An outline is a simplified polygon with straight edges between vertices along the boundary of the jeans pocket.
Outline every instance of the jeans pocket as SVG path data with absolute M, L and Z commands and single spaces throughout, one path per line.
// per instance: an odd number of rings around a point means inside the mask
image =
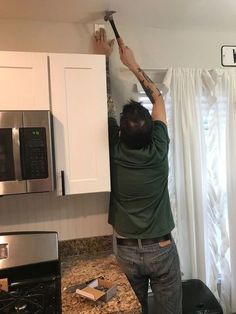
M 118 245 L 117 248 L 117 256 L 116 256 L 118 263 L 122 270 L 126 275 L 131 275 L 135 274 L 135 265 L 134 261 L 135 259 L 135 255 L 130 248 Z
M 155 249 L 153 250 L 151 255 L 150 258 L 150 262 L 154 262 L 159 261 L 166 258 L 167 255 L 171 253 L 171 251 L 175 250 L 175 243 L 172 239 L 168 244 L 164 246 L 160 246 L 160 244 L 159 243 L 155 245 Z
M 161 249 L 153 258 L 150 263 L 150 268 L 153 279 L 154 278 L 163 284 L 170 285 L 175 282 L 178 277 L 180 272 L 179 267 L 179 259 L 177 251 L 177 250 L 174 243 L 173 245 L 167 246 Z

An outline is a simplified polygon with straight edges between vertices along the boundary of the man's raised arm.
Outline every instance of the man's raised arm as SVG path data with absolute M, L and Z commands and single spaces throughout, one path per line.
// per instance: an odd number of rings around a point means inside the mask
M 119 39 L 119 46 L 120 58 L 123 64 L 127 66 L 128 67 L 130 71 L 132 71 L 137 78 L 141 84 L 147 96 L 150 100 L 153 105 L 152 112 L 152 118 L 155 122 L 155 120 L 159 120 L 165 123 L 166 123 L 166 114 L 164 101 L 162 95 L 153 82 L 140 67 L 136 61 L 132 50 L 126 46 L 125 45 L 122 39 Z

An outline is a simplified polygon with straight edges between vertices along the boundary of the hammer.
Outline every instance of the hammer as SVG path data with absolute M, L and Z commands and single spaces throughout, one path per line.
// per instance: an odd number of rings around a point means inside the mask
M 113 18 L 113 14 L 117 12 L 115 11 L 105 11 L 104 21 L 105 19 L 105 21 L 109 21 L 111 25 L 114 32 L 116 38 L 118 42 L 119 45 L 119 43 L 118 39 L 120 39 L 120 36 L 115 25 Z

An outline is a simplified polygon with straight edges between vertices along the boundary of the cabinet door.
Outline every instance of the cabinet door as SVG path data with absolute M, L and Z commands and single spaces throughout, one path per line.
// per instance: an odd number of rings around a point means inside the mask
M 56 164 L 57 182 L 57 189 L 59 195 L 63 194 L 61 180 L 61 171 L 64 171 L 65 194 L 72 194 L 110 191 L 108 138 L 107 119 L 106 80 L 105 67 L 105 57 L 97 55 L 80 55 L 50 54 L 50 77 L 52 108 L 54 129 Z
M 50 107 L 49 102 L 48 67 L 47 62 L 47 55 L 43 53 L 17 52 L 2 52 L 0 54 L 0 84 L 1 88 L 0 97 L 0 110 L 49 110 Z

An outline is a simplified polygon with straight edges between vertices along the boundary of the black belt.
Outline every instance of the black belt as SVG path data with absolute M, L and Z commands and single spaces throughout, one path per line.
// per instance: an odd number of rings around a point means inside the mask
M 170 233 L 163 236 L 155 238 L 144 239 L 140 239 L 142 246 L 149 245 L 165 241 L 170 240 L 171 240 L 171 235 Z M 117 243 L 118 245 L 129 246 L 138 246 L 138 239 L 133 239 L 121 238 L 117 238 Z

